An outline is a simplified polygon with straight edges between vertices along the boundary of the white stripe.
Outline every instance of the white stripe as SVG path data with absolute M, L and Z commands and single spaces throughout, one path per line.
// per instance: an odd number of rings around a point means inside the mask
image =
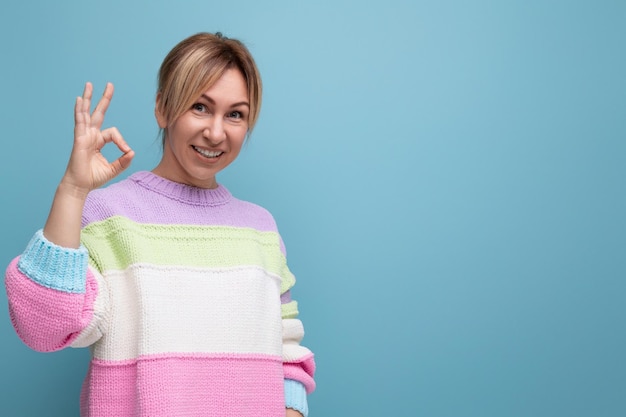
M 282 356 L 282 326 L 280 312 L 280 278 L 257 267 L 244 267 L 215 269 L 169 267 L 141 264 L 136 264 L 123 271 L 108 271 L 105 276 L 110 292 L 110 327 L 102 339 L 95 346 L 94 357 L 106 360 L 121 360 L 134 359 L 141 355 L 173 353 L 255 353 Z
M 307 356 L 311 353 L 310 350 L 299 344 L 304 336 L 304 329 L 302 323 L 299 319 L 285 319 L 282 321 L 283 331 L 283 338 L 284 342 L 282 354 L 284 362 L 299 362 L 303 357 Z
M 88 325 L 78 336 L 72 343 L 71 347 L 77 348 L 90 346 L 98 341 L 103 335 L 103 328 L 106 328 L 108 324 L 108 315 L 109 293 L 102 275 L 96 270 L 90 267 L 89 270 L 93 275 L 96 281 L 97 287 L 97 293 L 93 308 L 93 317 Z

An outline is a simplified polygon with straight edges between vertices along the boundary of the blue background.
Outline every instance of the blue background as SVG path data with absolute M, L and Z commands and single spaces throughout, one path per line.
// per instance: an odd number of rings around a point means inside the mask
M 290 266 L 300 281 L 294 290 L 307 332 L 306 345 L 316 352 L 318 389 L 310 398 L 311 416 L 626 416 L 626 200 L 624 190 L 626 143 L 626 6 L 623 0 L 577 1 L 536 0 L 516 1 L 255 1 L 217 2 L 199 1 L 70 1 L 9 2 L 0 14 L 2 162 L 0 168 L 2 202 L 0 264 L 7 265 L 45 220 L 54 191 L 63 173 L 72 142 L 73 102 L 88 79 L 102 92 L 105 81 L 113 81 L 117 91 L 105 124 L 117 126 L 138 155 L 129 171 L 152 168 L 159 161 L 160 149 L 153 112 L 157 68 L 167 52 L 182 38 L 199 31 L 217 31 L 244 40 L 255 56 L 264 78 L 265 96 L 260 121 L 241 157 L 218 178 L 237 196 L 263 205 L 274 213 L 289 251 Z M 13 332 L 6 307 L 0 310 L 0 416 L 77 416 L 79 391 L 89 355 L 85 349 L 43 354 L 28 350 Z

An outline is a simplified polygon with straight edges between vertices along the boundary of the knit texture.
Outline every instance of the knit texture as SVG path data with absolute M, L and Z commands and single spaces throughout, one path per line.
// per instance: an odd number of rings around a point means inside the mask
M 111 186 L 91 192 L 84 208 L 80 250 L 61 248 L 46 240 L 40 231 L 34 236 L 24 253 L 10 264 L 5 277 L 11 318 L 19 337 L 34 350 L 51 351 L 68 347 L 91 347 L 92 358 L 81 396 L 81 416 L 117 416 L 239 416 L 272 417 L 284 415 L 286 406 L 307 415 L 306 393 L 315 390 L 313 354 L 300 344 L 304 333 L 297 306 L 289 293 L 296 280 L 287 267 L 285 249 L 270 212 L 256 205 L 236 199 L 223 186 L 210 190 L 177 184 L 147 172 L 139 172 Z
M 286 401 L 287 407 L 298 411 L 304 416 L 308 416 L 308 403 L 306 394 L 305 390 L 301 389 L 301 383 L 297 381 L 289 379 L 285 379 L 285 391 Z

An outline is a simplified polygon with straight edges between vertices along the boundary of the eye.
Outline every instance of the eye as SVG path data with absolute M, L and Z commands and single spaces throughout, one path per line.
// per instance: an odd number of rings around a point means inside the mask
M 192 110 L 200 112 L 205 112 L 207 111 L 207 107 L 204 104 L 200 103 L 196 103 L 191 106 L 191 108 Z
M 232 119 L 241 119 L 243 118 L 243 114 L 239 111 L 231 111 L 227 116 Z

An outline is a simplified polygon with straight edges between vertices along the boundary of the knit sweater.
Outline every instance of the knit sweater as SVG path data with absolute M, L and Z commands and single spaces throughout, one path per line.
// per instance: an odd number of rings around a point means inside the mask
M 139 172 L 117 183 L 89 193 L 83 213 L 80 249 L 67 249 L 48 242 L 39 230 L 21 255 L 12 261 L 5 274 L 11 321 L 21 339 L 34 350 L 53 351 L 68 347 L 91 347 L 92 357 L 81 395 L 81 415 L 92 417 L 136 416 L 155 417 L 165 416 L 270 417 L 284 416 L 286 406 L 307 414 L 306 394 L 315 389 L 313 353 L 299 344 L 304 334 L 296 303 L 289 295 L 295 280 L 286 263 L 285 249 L 271 214 L 257 205 L 235 199 L 225 187 L 202 189 L 171 182 L 150 172 Z

